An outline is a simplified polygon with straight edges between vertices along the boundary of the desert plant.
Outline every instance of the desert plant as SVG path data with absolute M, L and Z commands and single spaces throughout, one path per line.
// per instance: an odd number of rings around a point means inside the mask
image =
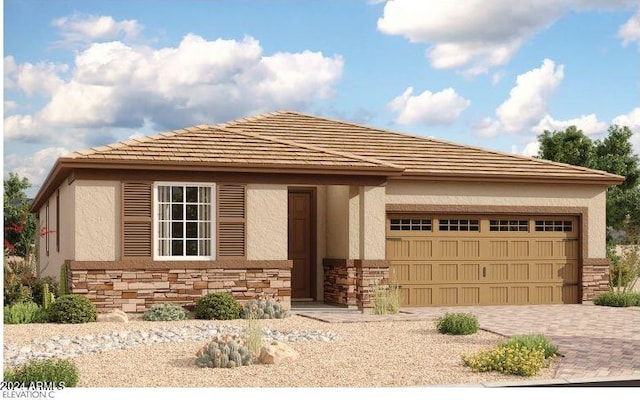
M 60 278 L 58 290 L 58 295 L 61 296 L 68 294 L 69 294 L 68 271 L 68 265 L 66 262 L 61 265 L 60 270 Z
M 597 305 L 613 307 L 621 307 L 640 306 L 640 293 L 637 292 L 609 291 L 598 296 L 593 299 L 593 303 Z
M 280 301 L 269 295 L 263 294 L 259 294 L 256 298 L 252 299 L 245 303 L 244 307 L 242 309 L 241 318 L 247 319 L 252 312 L 253 314 L 253 318 L 260 319 L 280 319 L 288 317 L 290 314 L 282 304 Z
M 204 345 L 196 354 L 195 364 L 201 367 L 218 368 L 230 368 L 249 365 L 253 363 L 254 357 L 252 353 L 246 345 L 246 340 L 241 339 L 234 336 L 224 335 L 215 338 L 210 342 Z
M 46 315 L 43 309 L 35 303 L 31 301 L 19 302 L 4 307 L 4 323 L 9 324 L 22 324 L 46 322 Z
M 59 289 L 59 285 L 55 277 L 45 276 L 47 277 L 40 277 L 36 278 L 31 286 L 33 301 L 42 306 L 44 306 L 45 301 L 44 294 L 45 286 L 47 286 L 50 294 L 55 295 L 57 294 Z
M 152 305 L 149 309 L 144 312 L 142 318 L 147 321 L 169 321 L 182 320 L 186 319 L 187 315 L 186 310 L 182 307 L 178 305 L 171 303 L 163 303 L 161 304 L 156 304 Z
M 199 319 L 218 320 L 229 320 L 239 318 L 241 309 L 241 305 L 235 299 L 231 293 L 227 292 L 214 292 L 208 294 L 197 301 L 194 310 L 195 318 Z
M 544 358 L 547 359 L 557 355 L 558 346 L 554 344 L 545 336 L 541 334 L 525 334 L 523 335 L 516 335 L 511 337 L 500 345 L 501 347 L 508 346 L 518 345 L 532 350 L 537 349 L 542 349 L 544 354 Z
M 248 307 L 245 305 L 242 318 L 246 319 L 246 326 L 247 346 L 255 358 L 258 356 L 261 349 L 264 334 L 258 320 L 257 314 L 259 309 L 258 303 L 254 302 Z
M 79 379 L 79 374 L 76 365 L 70 360 L 55 360 L 49 359 L 45 360 L 32 361 L 12 368 L 5 369 L 3 376 L 4 382 L 20 383 L 27 386 L 31 384 L 46 383 L 56 388 L 75 387 Z
M 387 314 L 396 314 L 399 312 L 400 304 L 400 292 L 399 287 L 396 283 L 391 283 L 388 285 L 383 285 L 377 280 L 371 287 L 370 290 L 371 301 L 373 306 L 373 313 L 378 315 Z
M 48 317 L 50 322 L 61 323 L 83 323 L 95 321 L 97 316 L 97 311 L 95 305 L 86 297 L 82 295 L 72 294 L 59 297 L 51 306 L 48 311 Z
M 536 347 L 532 349 L 519 343 L 513 343 L 487 351 L 483 350 L 473 355 L 462 355 L 463 362 L 475 372 L 482 372 L 497 371 L 506 374 L 510 374 L 522 376 L 535 376 L 544 365 L 544 349 Z
M 446 313 L 438 319 L 436 324 L 437 328 L 440 333 L 456 335 L 466 335 L 476 333 L 479 329 L 479 324 L 477 319 L 474 315 L 467 313 Z
M 623 250 L 621 255 L 615 257 L 611 257 L 611 264 L 609 272 L 610 278 L 610 285 L 612 290 L 626 292 L 632 290 L 640 276 L 640 253 L 636 246 L 631 246 Z
M 9 258 L 5 257 L 4 262 L 4 304 L 9 305 L 15 303 L 33 301 L 32 285 L 35 280 L 33 265 L 24 259 L 16 258 Z

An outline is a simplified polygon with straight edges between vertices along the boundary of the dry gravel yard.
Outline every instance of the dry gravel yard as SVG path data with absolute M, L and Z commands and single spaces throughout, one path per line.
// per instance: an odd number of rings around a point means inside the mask
M 460 355 L 495 346 L 503 337 L 484 331 L 468 336 L 453 336 L 438 334 L 433 321 L 391 321 L 352 323 L 326 323 L 295 315 L 284 320 L 262 320 L 263 326 L 284 331 L 329 331 L 339 335 L 339 339 L 334 341 L 293 342 L 288 344 L 300 353 L 300 358 L 292 363 L 280 365 L 255 365 L 230 369 L 217 369 L 201 368 L 194 365 L 194 355 L 203 342 L 189 341 L 182 343 L 153 345 L 123 350 L 112 350 L 101 353 L 80 355 L 74 358 L 80 371 L 80 387 L 392 387 L 448 385 L 475 385 L 481 382 L 512 381 L 547 379 L 554 378 L 557 361 L 533 378 L 524 378 L 496 373 L 474 373 L 462 364 Z M 172 322 L 152 322 L 133 320 L 127 324 L 111 323 L 94 323 L 74 325 L 52 324 L 4 325 L 4 343 L 26 345 L 36 339 L 40 340 L 54 336 L 71 338 L 114 331 L 150 330 L 159 326 L 178 326 L 217 323 L 224 325 L 244 325 L 246 321 L 204 321 L 192 320 Z

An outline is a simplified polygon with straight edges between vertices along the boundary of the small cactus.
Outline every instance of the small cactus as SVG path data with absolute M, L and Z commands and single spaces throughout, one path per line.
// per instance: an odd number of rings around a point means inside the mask
M 50 292 L 50 289 L 48 283 L 44 283 L 42 291 L 43 291 L 42 298 L 42 309 L 46 311 L 47 310 L 48 310 L 51 305 L 55 300 L 55 298 L 54 294 Z
M 196 354 L 195 364 L 201 367 L 218 368 L 231 368 L 253 364 L 253 358 L 250 352 L 246 346 L 246 341 L 234 336 L 223 335 L 215 338 L 210 342 L 202 347 Z
M 289 316 L 289 313 L 279 301 L 270 296 L 264 294 L 260 294 L 254 299 L 249 300 L 244 306 L 241 314 L 241 318 L 248 319 L 252 313 L 255 319 L 281 319 Z

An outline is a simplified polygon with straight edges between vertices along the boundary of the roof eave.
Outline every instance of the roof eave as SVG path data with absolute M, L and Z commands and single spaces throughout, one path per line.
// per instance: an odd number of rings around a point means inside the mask
M 605 186 L 619 185 L 623 183 L 626 178 L 622 176 L 610 174 L 601 177 L 553 176 L 555 177 L 536 175 L 525 175 L 519 176 L 495 174 L 464 174 L 430 173 L 405 173 L 400 176 L 395 176 L 391 179 L 406 180 L 445 181 L 472 182 L 490 182 L 513 183 L 539 183 L 562 184 L 589 184 Z
M 51 195 L 70 174 L 75 169 L 112 169 L 188 171 L 192 170 L 218 172 L 279 173 L 339 175 L 384 176 L 391 177 L 400 176 L 404 170 L 400 168 L 378 165 L 369 167 L 365 166 L 358 166 L 306 165 L 286 165 L 262 163 L 258 164 L 216 163 L 190 162 L 182 162 L 168 163 L 164 161 L 134 160 L 92 159 L 80 158 L 59 158 L 54 165 L 31 204 L 29 210 L 32 214 L 37 212 Z

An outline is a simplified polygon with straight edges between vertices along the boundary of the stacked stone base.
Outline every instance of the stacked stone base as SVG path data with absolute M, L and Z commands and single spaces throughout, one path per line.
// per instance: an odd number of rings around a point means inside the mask
M 609 262 L 605 258 L 602 262 L 596 263 L 590 263 L 595 265 L 584 265 L 582 268 L 582 301 L 591 301 L 599 295 L 607 292 L 610 290 L 609 281 L 610 276 L 609 273 Z
M 273 295 L 279 299 L 288 310 L 291 306 L 291 264 L 286 260 L 280 268 L 235 267 L 231 268 L 175 268 L 167 269 L 145 268 L 122 269 L 112 268 L 81 268 L 81 263 L 70 262 L 71 293 L 86 295 L 96 306 L 99 312 L 119 309 L 125 312 L 143 312 L 155 303 L 173 303 L 185 306 L 192 306 L 202 297 L 211 292 L 218 291 L 227 291 L 232 293 L 236 299 L 242 302 L 253 298 L 259 294 Z
M 371 300 L 371 291 L 374 285 L 378 285 L 383 289 L 388 286 L 389 272 L 389 262 L 386 260 L 364 260 L 342 259 L 323 259 L 324 273 L 324 299 L 325 303 L 338 305 L 364 310 L 372 307 Z

